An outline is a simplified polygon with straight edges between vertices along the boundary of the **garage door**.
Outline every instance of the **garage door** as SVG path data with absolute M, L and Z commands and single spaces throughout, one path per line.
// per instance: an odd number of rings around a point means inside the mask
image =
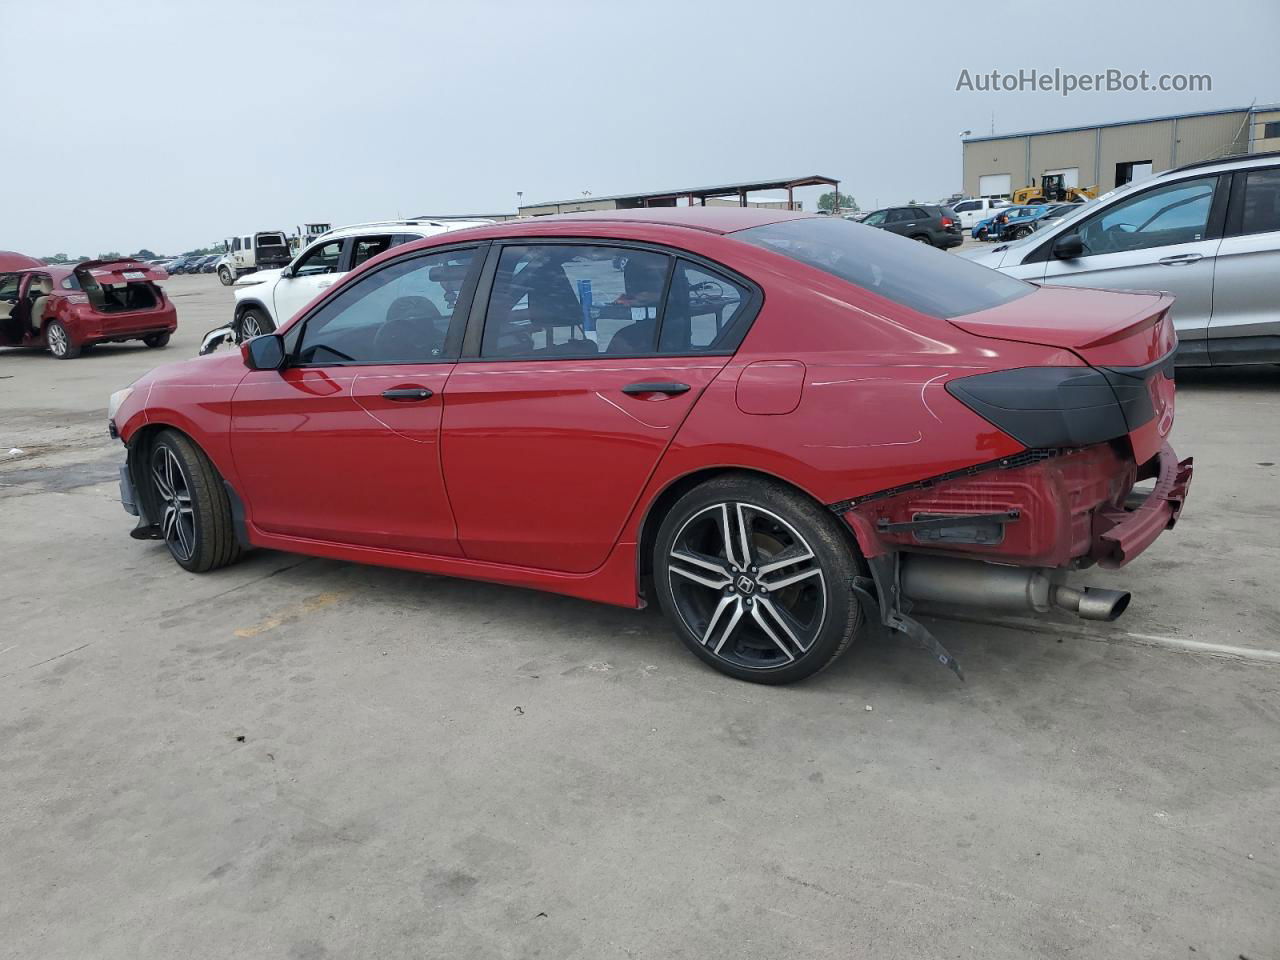
M 982 175 L 979 180 L 979 195 L 983 197 L 1008 197 L 1011 192 L 1011 174 L 1006 174 Z

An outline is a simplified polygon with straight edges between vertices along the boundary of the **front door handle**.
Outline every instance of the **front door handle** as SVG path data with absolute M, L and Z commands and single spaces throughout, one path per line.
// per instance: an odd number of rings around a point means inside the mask
M 674 395 L 683 394 L 691 389 L 688 384 L 676 382 L 636 382 L 622 388 L 622 393 L 630 395 L 639 395 L 655 393 Z
M 381 396 L 387 399 L 400 402 L 414 402 L 428 399 L 433 396 L 433 391 L 428 388 L 419 387 L 389 389 L 382 392 Z
M 1202 259 L 1204 255 L 1197 253 L 1189 253 L 1187 254 L 1177 255 L 1161 258 L 1158 262 L 1163 265 L 1176 265 L 1193 263 Z

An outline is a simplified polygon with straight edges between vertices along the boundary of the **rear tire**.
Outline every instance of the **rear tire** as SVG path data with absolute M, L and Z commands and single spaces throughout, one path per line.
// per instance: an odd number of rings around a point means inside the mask
M 144 460 L 150 496 L 149 509 L 175 562 L 190 572 L 206 572 L 234 563 L 243 551 L 236 537 L 229 498 L 221 477 L 211 461 L 187 436 L 167 428 L 156 437 Z
M 45 332 L 46 342 L 53 357 L 60 360 L 73 359 L 79 356 L 81 352 L 81 347 L 73 342 L 65 327 L 57 319 L 48 323 Z
M 225 267 L 223 267 L 218 270 L 219 281 L 225 286 L 231 286 L 234 282 L 235 278 L 230 270 Z
M 854 548 L 835 518 L 799 492 L 775 481 L 743 474 L 729 474 L 701 484 L 679 499 L 663 519 L 656 538 L 653 561 L 654 581 L 659 602 L 685 644 L 699 658 L 729 676 L 756 683 L 781 684 L 804 679 L 829 666 L 847 649 L 860 625 L 863 613 L 849 585 L 860 568 Z
M 276 328 L 274 324 L 264 311 L 258 308 L 248 308 L 236 323 L 236 331 L 238 339 L 242 342 L 252 337 L 274 332 Z
M 924 234 L 913 236 L 912 240 L 932 246 L 932 241 L 928 235 Z
M 171 335 L 167 333 L 152 334 L 144 337 L 143 341 L 148 348 L 158 349 L 164 347 L 169 343 Z

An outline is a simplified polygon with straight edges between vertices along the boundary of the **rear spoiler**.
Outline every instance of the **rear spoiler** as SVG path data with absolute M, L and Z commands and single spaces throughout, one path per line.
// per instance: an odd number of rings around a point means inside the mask
M 112 260 L 90 260 L 77 265 L 75 269 L 77 273 L 82 271 L 90 276 L 100 285 L 117 285 L 141 281 L 154 282 L 167 279 L 169 274 L 159 266 L 150 265 L 131 259 L 114 259 Z

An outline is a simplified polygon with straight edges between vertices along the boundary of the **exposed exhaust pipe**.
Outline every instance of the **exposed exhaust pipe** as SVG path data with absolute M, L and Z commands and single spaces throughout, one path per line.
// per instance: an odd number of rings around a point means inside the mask
M 965 559 L 913 554 L 903 557 L 901 583 L 903 593 L 912 600 L 1011 611 L 1044 613 L 1055 607 L 1069 611 L 1084 619 L 1106 621 L 1114 621 L 1126 610 L 1132 596 L 1127 592 L 1089 587 L 1078 589 L 1060 582 L 1063 572 L 1042 568 L 1010 566 Z

